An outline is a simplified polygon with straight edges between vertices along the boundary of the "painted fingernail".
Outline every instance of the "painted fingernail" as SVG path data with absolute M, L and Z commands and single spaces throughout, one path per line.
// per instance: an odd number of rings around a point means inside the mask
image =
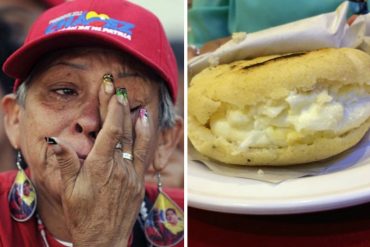
M 107 94 L 112 94 L 114 91 L 114 87 L 113 83 L 108 82 L 104 81 L 103 84 L 104 82 L 104 89 Z
M 103 80 L 110 81 L 112 84 L 114 82 L 113 75 L 108 73 L 103 76 Z
M 55 138 L 51 137 L 45 137 L 45 141 L 49 144 L 54 145 L 58 144 Z
M 145 108 L 141 108 L 139 111 L 140 120 L 141 118 L 143 122 L 146 123 L 148 122 L 149 115 L 147 110 Z
M 107 94 L 112 94 L 114 91 L 114 87 L 113 83 L 114 83 L 113 75 L 111 74 L 105 74 L 103 77 L 103 81 L 104 89 Z
M 126 88 L 117 88 L 116 91 L 116 95 L 119 102 L 124 105 L 127 105 L 128 101 L 128 96 Z

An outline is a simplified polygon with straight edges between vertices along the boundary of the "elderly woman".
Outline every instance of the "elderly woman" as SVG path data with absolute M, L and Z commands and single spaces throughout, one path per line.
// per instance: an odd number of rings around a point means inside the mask
M 6 95 L 2 102 L 5 113 L 5 127 L 12 146 L 19 151 L 17 162 L 19 171 L 0 174 L 0 246 L 80 246 L 147 246 L 151 240 L 145 238 L 143 226 L 146 218 L 150 218 L 151 207 L 154 203 L 153 192 L 144 186 L 144 173 L 151 164 L 160 172 L 178 141 L 178 129 L 174 128 L 174 104 L 177 92 L 177 71 L 174 56 L 158 19 L 148 11 L 129 2 L 118 0 L 103 1 L 85 0 L 76 0 L 58 6 L 45 12 L 34 24 L 23 46 L 8 59 L 3 68 L 8 75 L 17 78 L 14 88 L 15 94 Z M 18 198 L 25 199 L 24 189 L 28 180 L 32 186 L 28 191 L 35 191 L 34 203 L 27 197 L 29 208 L 20 214 L 14 214 L 11 207 L 14 193 L 18 193 Z M 173 201 L 182 204 L 183 195 L 168 193 Z M 22 161 L 30 167 L 24 172 L 21 168 Z M 166 197 L 165 193 L 159 188 L 160 195 Z

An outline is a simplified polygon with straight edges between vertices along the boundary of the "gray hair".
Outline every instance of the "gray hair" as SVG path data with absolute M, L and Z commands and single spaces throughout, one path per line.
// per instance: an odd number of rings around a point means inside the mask
M 16 94 L 16 99 L 19 105 L 21 105 L 24 109 L 25 107 L 25 105 L 26 97 L 29 85 L 30 78 L 29 76 L 26 80 L 21 83 L 17 89 Z
M 156 82 L 159 83 L 159 127 L 162 129 L 172 128 L 175 124 L 175 120 L 176 114 L 174 105 L 170 94 L 168 88 L 163 80 L 160 79 Z M 25 103 L 28 89 L 31 81 L 32 73 L 26 80 L 21 83 L 16 92 L 16 98 L 18 103 L 25 109 Z
M 173 127 L 175 125 L 176 117 L 176 112 L 175 107 L 172 101 L 168 88 L 163 80 L 160 80 L 159 85 L 159 124 L 160 128 L 165 129 Z

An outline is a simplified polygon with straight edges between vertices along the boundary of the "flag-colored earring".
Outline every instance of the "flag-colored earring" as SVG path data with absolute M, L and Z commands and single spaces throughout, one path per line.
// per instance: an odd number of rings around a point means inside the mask
M 35 212 L 37 203 L 36 192 L 35 188 L 30 180 L 21 166 L 22 158 L 20 151 L 18 151 L 16 164 L 18 169 L 18 171 L 10 191 L 8 198 L 9 206 L 11 215 L 13 219 L 19 222 L 24 222 L 31 218 Z
M 160 180 L 160 175 L 158 172 L 157 176 L 158 180 L 158 195 L 152 208 L 146 218 L 144 228 L 146 237 L 150 243 L 156 246 L 163 247 L 167 247 L 175 245 L 183 239 L 184 235 L 184 214 L 182 209 L 172 200 L 169 197 L 162 189 L 162 184 Z

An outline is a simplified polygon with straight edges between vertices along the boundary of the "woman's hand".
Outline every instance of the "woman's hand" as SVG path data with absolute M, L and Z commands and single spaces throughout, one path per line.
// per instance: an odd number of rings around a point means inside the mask
M 64 191 L 61 196 L 68 229 L 73 240 L 74 246 L 126 246 L 144 196 L 144 175 L 148 162 L 148 156 L 150 144 L 150 131 L 152 123 L 144 114 L 138 117 L 135 126 L 135 138 L 133 138 L 133 131 L 128 100 L 123 96 L 114 95 L 112 90 L 104 91 L 103 85 L 99 97 L 101 107 L 100 111 L 104 124 L 97 137 L 92 150 L 82 165 L 74 150 L 60 140 L 56 140 L 58 144 L 50 145 L 54 152 L 59 164 Z M 133 155 L 133 160 L 125 159 L 121 156 L 124 151 Z M 118 142 L 122 144 L 123 148 L 117 149 Z

